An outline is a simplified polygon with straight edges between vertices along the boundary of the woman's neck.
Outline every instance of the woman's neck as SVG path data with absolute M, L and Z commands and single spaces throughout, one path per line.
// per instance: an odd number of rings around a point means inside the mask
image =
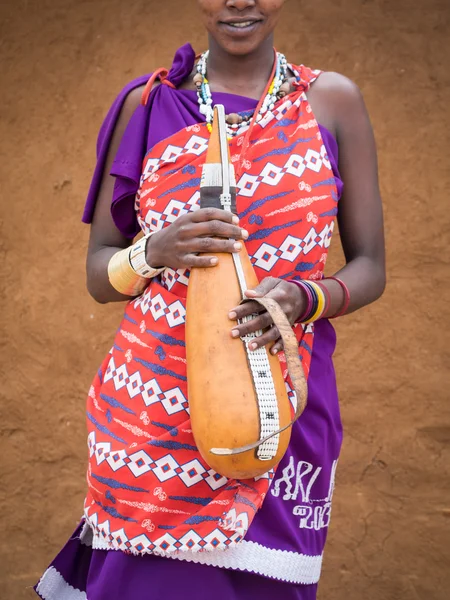
M 255 52 L 244 56 L 229 54 L 210 37 L 209 44 L 209 52 L 207 68 L 207 76 L 212 92 L 225 92 L 259 99 L 264 91 L 272 69 L 274 60 L 273 37 L 269 36 Z

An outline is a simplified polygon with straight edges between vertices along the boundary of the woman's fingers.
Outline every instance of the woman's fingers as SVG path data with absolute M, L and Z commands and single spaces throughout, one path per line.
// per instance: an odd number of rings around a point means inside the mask
M 181 268 L 196 268 L 213 267 L 218 264 L 218 258 L 214 256 L 208 255 L 203 255 L 199 256 L 191 253 L 184 255 L 182 263 L 184 263 Z
M 265 312 L 245 322 L 237 325 L 231 330 L 231 336 L 236 338 L 244 336 L 266 328 L 272 324 L 272 319 L 268 313 Z
M 275 343 L 270 350 L 271 354 L 277 354 L 281 351 L 283 350 L 284 346 L 281 338 L 279 338 Z
M 274 326 L 260 336 L 256 337 L 249 345 L 250 350 L 255 350 L 277 340 L 280 336 L 279 329 L 275 326 Z
M 239 252 L 242 248 L 242 242 L 220 238 L 200 237 L 185 242 L 185 244 L 188 248 L 188 253 L 194 253 L 198 252 L 203 253 L 205 252 L 210 253 L 228 253 Z
M 234 308 L 230 311 L 228 315 L 231 320 L 243 319 L 243 318 L 251 315 L 260 313 L 265 312 L 265 309 L 260 303 L 248 301 Z
M 210 238 L 217 237 L 240 240 L 239 239 L 244 240 L 248 238 L 248 234 L 247 230 L 227 222 L 216 220 L 212 220 L 210 221 L 197 223 L 189 228 L 192 237 L 208 237 Z
M 190 220 L 194 223 L 200 223 L 202 222 L 216 220 L 236 225 L 239 223 L 239 218 L 231 212 L 222 209 L 212 208 L 202 208 L 194 211 L 186 215 L 186 219 Z
M 250 298 L 255 297 L 261 297 L 266 295 L 273 290 L 282 283 L 282 280 L 272 277 L 266 277 L 254 288 L 245 292 L 246 297 Z

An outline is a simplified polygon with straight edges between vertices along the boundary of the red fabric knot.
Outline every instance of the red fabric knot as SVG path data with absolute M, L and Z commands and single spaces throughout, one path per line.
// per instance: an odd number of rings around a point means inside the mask
M 143 91 L 141 98 L 141 103 L 144 107 L 147 103 L 155 81 L 159 78 L 160 82 L 174 89 L 176 87 L 171 81 L 167 79 L 168 70 L 164 68 L 159 68 L 154 71 L 147 83 Z

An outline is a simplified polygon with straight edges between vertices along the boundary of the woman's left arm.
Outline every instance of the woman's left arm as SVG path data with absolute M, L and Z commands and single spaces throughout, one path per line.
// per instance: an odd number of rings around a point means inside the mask
M 319 122 L 326 121 L 329 129 L 335 132 L 339 147 L 339 171 L 344 184 L 343 194 L 339 201 L 338 221 L 340 236 L 346 264 L 336 275 L 348 288 L 350 299 L 346 314 L 354 311 L 374 301 L 382 295 L 386 283 L 384 237 L 382 204 L 379 189 L 377 155 L 373 131 L 363 98 L 357 86 L 344 76 L 334 73 L 324 73 L 315 85 L 318 89 L 315 93 L 319 111 L 326 118 L 318 118 Z M 253 290 L 246 292 L 248 298 L 267 295 L 278 301 L 293 324 L 305 309 L 305 297 L 296 285 L 279 279 L 266 278 Z M 330 291 L 330 302 L 324 317 L 329 317 L 339 312 L 345 301 L 343 289 L 335 280 L 325 279 L 320 282 Z M 233 326 L 232 336 L 242 335 L 270 326 L 272 321 L 268 313 L 263 313 L 247 323 Z M 278 340 L 271 349 L 276 352 L 282 348 L 276 328 L 272 327 L 252 342 L 257 347 Z M 261 310 L 256 303 L 249 303 L 232 309 L 230 319 L 234 320 Z
M 385 253 L 382 204 L 379 190 L 377 154 L 373 131 L 361 92 L 355 84 L 341 75 L 330 73 L 330 86 L 330 103 L 332 107 L 339 150 L 339 171 L 344 184 L 344 191 L 339 203 L 338 220 L 340 237 L 347 264 L 336 274 L 348 287 L 350 294 L 350 304 L 346 313 L 352 312 L 376 300 L 384 291 L 386 279 L 385 268 Z M 334 304 L 328 311 L 331 316 L 338 311 L 343 292 L 339 290 L 339 284 L 331 280 L 325 280 L 325 284 L 329 289 Z

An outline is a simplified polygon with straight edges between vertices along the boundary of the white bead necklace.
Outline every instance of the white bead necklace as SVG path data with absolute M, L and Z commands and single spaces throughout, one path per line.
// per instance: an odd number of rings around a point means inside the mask
M 201 56 L 197 64 L 197 72 L 193 79 L 196 86 L 200 114 L 204 115 L 209 130 L 211 133 L 214 110 L 211 91 L 208 80 L 206 76 L 209 51 L 205 51 Z M 280 88 L 287 78 L 288 65 L 285 57 L 282 53 L 277 53 L 276 60 L 276 70 L 274 78 L 264 99 L 259 112 L 256 118 L 257 122 L 261 120 L 264 114 L 269 110 L 273 110 L 275 103 L 278 99 Z M 227 124 L 227 132 L 230 137 L 234 137 L 239 133 L 243 133 L 249 126 L 254 111 L 246 111 L 241 113 L 232 113 L 226 116 Z

